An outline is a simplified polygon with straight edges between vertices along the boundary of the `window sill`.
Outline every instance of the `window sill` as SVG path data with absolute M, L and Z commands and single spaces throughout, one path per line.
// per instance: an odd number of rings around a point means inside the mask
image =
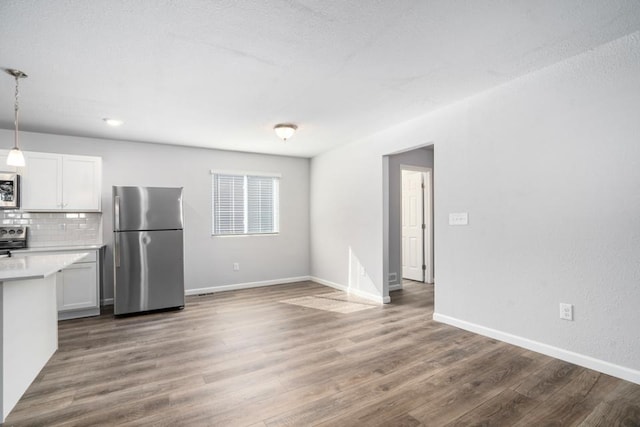
M 277 236 L 281 233 L 277 232 L 275 233 L 264 233 L 242 234 L 237 234 L 211 235 L 212 238 L 227 238 L 248 237 L 270 237 Z

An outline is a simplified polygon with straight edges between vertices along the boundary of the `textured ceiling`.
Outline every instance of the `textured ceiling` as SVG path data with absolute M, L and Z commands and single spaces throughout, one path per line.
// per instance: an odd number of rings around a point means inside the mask
M 1 0 L 0 5 L 0 68 L 20 68 L 30 76 L 21 86 L 21 123 L 24 130 L 52 133 L 210 147 L 235 150 L 309 157 L 426 113 L 441 106 L 587 50 L 640 29 L 640 0 L 549 0 L 545 1 L 445 0 L 252 0 L 184 1 L 174 0 Z M 0 78 L 0 127 L 12 129 L 13 81 L 9 75 Z M 286 143 L 278 140 L 271 129 L 278 122 L 293 122 L 299 125 L 298 133 Z M 121 128 L 108 128 L 101 120 L 105 117 L 119 118 L 125 122 Z

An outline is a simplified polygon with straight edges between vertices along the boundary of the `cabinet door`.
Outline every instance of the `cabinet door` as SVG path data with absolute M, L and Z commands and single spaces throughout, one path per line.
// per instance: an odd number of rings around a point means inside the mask
M 97 267 L 96 263 L 75 263 L 59 272 L 57 278 L 57 297 L 58 311 L 72 310 L 86 308 L 98 307 L 97 272 Z
M 22 210 L 59 210 L 63 208 L 62 201 L 62 156 L 55 154 L 46 153 L 25 152 L 25 157 L 26 165 L 22 170 Z
M 63 209 L 67 210 L 82 211 L 100 211 L 101 193 L 101 159 L 97 157 L 63 155 L 63 188 L 62 199 L 63 205 Z

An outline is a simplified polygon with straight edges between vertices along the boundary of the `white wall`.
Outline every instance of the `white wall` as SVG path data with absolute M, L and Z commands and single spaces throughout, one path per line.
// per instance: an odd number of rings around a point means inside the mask
M 21 132 L 21 146 L 24 150 L 101 156 L 103 160 L 103 181 L 102 198 L 104 243 L 108 245 L 105 267 L 106 276 L 102 298 L 112 298 L 112 212 L 111 189 L 113 185 L 167 186 L 184 186 L 185 228 L 185 289 L 219 288 L 226 285 L 282 280 L 308 276 L 310 268 L 309 255 L 309 159 L 182 147 L 174 146 Z M 211 169 L 271 172 L 281 173 L 280 192 L 280 234 L 273 236 L 211 237 Z M 0 140 L 12 141 L 12 131 L 0 130 Z M 233 262 L 240 262 L 240 271 L 233 272 Z
M 361 145 L 352 144 L 311 159 L 311 276 L 324 283 L 358 292 L 376 299 L 383 298 L 381 243 L 383 234 L 381 213 L 383 208 L 382 193 L 382 168 L 383 160 L 378 150 L 362 149 Z M 363 272 L 358 272 L 359 267 L 363 268 Z
M 436 312 L 439 319 L 640 382 L 640 342 L 637 331 L 640 320 L 640 60 L 640 33 L 636 33 L 445 108 L 313 159 L 311 167 L 311 271 L 314 276 L 346 285 L 348 278 L 346 251 L 353 247 L 372 281 L 365 290 L 381 296 L 383 291 L 384 218 L 383 155 L 434 142 L 438 168 L 435 180 L 435 220 Z M 468 227 L 447 226 L 448 212 L 469 212 Z M 559 302 L 575 304 L 575 322 L 558 320 Z

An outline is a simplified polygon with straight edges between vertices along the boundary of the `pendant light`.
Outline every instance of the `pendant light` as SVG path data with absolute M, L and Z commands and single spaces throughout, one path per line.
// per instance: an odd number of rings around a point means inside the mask
M 15 128 L 14 147 L 11 149 L 7 158 L 7 165 L 21 167 L 25 166 L 25 159 L 23 154 L 19 147 L 18 141 L 19 135 L 19 79 L 28 77 L 25 73 L 19 70 L 13 69 L 7 69 L 6 72 L 15 77 L 15 122 L 14 120 Z
M 274 128 L 276 135 L 285 141 L 290 138 L 294 134 L 297 129 L 297 125 L 293 124 L 285 123 L 287 124 L 277 124 Z

